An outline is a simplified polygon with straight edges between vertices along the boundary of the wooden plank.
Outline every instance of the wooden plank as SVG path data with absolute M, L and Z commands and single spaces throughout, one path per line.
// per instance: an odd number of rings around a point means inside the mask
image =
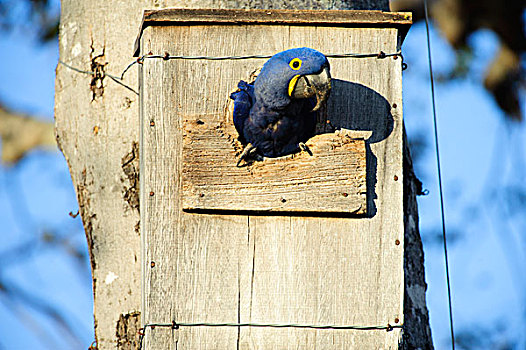
M 411 24 L 412 16 L 411 12 L 393 12 L 350 10 L 270 10 L 252 9 L 248 10 L 244 9 L 194 9 L 168 8 L 159 10 L 145 10 L 143 19 L 145 23 L 158 25 L 167 23 L 174 24 L 189 24 L 204 23 L 249 24 L 247 25 L 259 24 L 272 25 L 270 24 L 288 25 L 292 24 L 313 25 L 326 25 L 333 24 L 355 26 L 366 24 L 382 25 L 381 24 L 389 25 Z
M 144 239 L 144 322 L 235 322 L 382 325 L 403 323 L 403 245 L 396 245 L 396 240 L 403 242 L 402 191 L 402 126 L 401 71 L 400 60 L 368 58 L 364 59 L 330 59 L 334 88 L 331 98 L 341 102 L 329 105 L 327 113 L 336 126 L 369 134 L 365 146 L 367 157 L 367 218 L 197 214 L 183 211 L 183 121 L 210 115 L 211 126 L 223 122 L 230 91 L 255 68 L 263 64 L 264 60 L 218 61 L 180 61 L 146 60 L 143 65 L 142 108 L 143 127 L 141 181 L 141 228 Z M 339 50 L 351 52 L 388 52 L 398 50 L 398 29 L 314 27 L 279 25 L 267 26 L 190 25 L 186 26 L 158 26 L 146 28 L 142 41 L 142 48 L 153 53 L 180 52 L 190 55 L 241 55 L 257 52 L 277 52 L 291 47 L 310 46 L 323 52 L 332 51 L 336 42 Z M 145 349 L 182 349 L 312 349 L 393 349 L 397 349 L 402 331 L 345 331 L 290 329 L 184 327 L 178 330 L 157 328 L 145 336 Z
M 144 29 L 151 25 L 188 25 L 221 24 L 255 25 L 259 24 L 270 25 L 291 25 L 361 27 L 395 27 L 400 28 L 404 37 L 412 23 L 412 12 L 395 12 L 352 10 L 290 10 L 228 9 L 199 9 L 177 8 L 167 8 L 159 10 L 145 10 L 137 39 L 134 48 L 134 56 L 138 56 L 140 49 L 140 38 Z
M 144 322 L 162 322 L 169 320 L 192 322 L 228 322 L 237 320 L 239 287 L 236 281 L 240 264 L 246 260 L 245 237 L 239 233 L 245 231 L 246 217 L 210 215 L 194 215 L 183 213 L 180 200 L 182 157 L 182 115 L 195 106 L 182 103 L 192 98 L 191 93 L 179 85 L 187 80 L 191 85 L 199 82 L 186 76 L 198 70 L 201 65 L 194 62 L 179 62 L 178 68 L 187 73 L 179 77 L 173 75 L 173 66 L 159 60 L 150 60 L 142 65 L 143 84 L 141 91 L 143 102 L 142 112 L 141 169 L 142 196 L 141 205 L 141 234 L 144 240 L 143 270 Z M 148 331 L 144 341 L 144 349 L 235 349 L 238 330 L 234 328 L 193 328 L 183 333 L 157 328 Z M 176 32 L 169 33 L 174 42 L 183 43 L 190 37 L 196 37 L 190 28 L 181 28 Z M 149 44 L 154 51 L 166 45 L 156 33 Z M 236 42 L 228 42 L 232 50 L 236 50 Z M 207 28 L 201 28 L 200 34 L 207 36 Z M 207 77 L 203 75 L 198 80 L 206 83 Z M 233 37 L 231 32 L 225 31 L 226 38 Z M 149 121 L 155 121 L 151 127 Z
M 331 98 L 340 101 L 328 103 L 328 114 L 333 124 L 351 129 L 372 132 L 366 144 L 369 148 L 367 181 L 369 200 L 369 219 L 316 218 L 308 217 L 250 217 L 250 230 L 253 243 L 251 293 L 243 293 L 247 318 L 254 323 L 258 321 L 351 324 L 395 324 L 395 319 L 402 323 L 403 287 L 402 258 L 403 248 L 395 244 L 396 239 L 403 240 L 402 207 L 402 183 L 393 177 L 401 175 L 401 69 L 394 61 L 354 60 L 330 59 L 334 82 Z M 263 344 L 265 349 L 280 348 L 294 349 L 294 344 L 300 344 L 299 348 L 334 349 L 397 349 L 399 333 L 395 332 L 370 333 L 287 330 L 276 332 L 260 329 L 253 329 L 241 333 L 241 339 L 250 349 L 257 348 L 254 344 Z M 396 30 L 362 29 L 290 27 L 289 44 L 295 47 L 308 40 L 316 48 L 331 48 L 334 42 L 338 42 L 339 49 L 357 52 L 381 49 L 396 50 Z M 392 103 L 397 103 L 397 109 L 391 109 Z
M 249 290 L 241 293 L 241 303 L 242 321 L 256 322 L 356 325 L 378 325 L 395 324 L 394 319 L 400 317 L 400 285 L 385 283 L 400 278 L 399 264 L 394 261 L 392 265 L 385 265 L 380 256 L 385 253 L 389 258 L 398 255 L 402 249 L 391 242 L 384 240 L 383 234 L 373 234 L 377 227 L 359 219 L 284 217 L 258 217 L 249 217 L 251 257 L 251 271 L 250 280 L 243 281 Z M 294 329 L 272 330 L 253 328 L 241 333 L 241 343 L 245 349 L 294 349 L 298 348 L 335 349 L 396 349 L 398 332 L 324 331 L 310 331 Z M 389 278 L 388 273 L 394 274 Z
M 366 174 L 365 141 L 361 139 L 353 139 L 343 133 L 335 133 L 318 135 L 307 142 L 312 156 L 305 152 L 283 157 L 257 162 L 245 167 L 237 167 L 236 163 L 241 149 L 239 142 L 235 141 L 236 135 L 228 135 L 222 123 L 210 123 L 211 116 L 200 116 L 198 120 L 187 121 L 184 125 L 183 143 L 182 200 L 184 210 L 206 210 L 296 212 L 366 214 Z M 237 152 L 233 144 L 238 144 Z

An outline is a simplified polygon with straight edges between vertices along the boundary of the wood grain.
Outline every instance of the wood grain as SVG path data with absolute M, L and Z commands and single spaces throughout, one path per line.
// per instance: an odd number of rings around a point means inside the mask
M 182 200 L 184 210 L 222 210 L 296 212 L 366 214 L 366 161 L 365 141 L 361 139 L 353 139 L 342 134 L 336 133 L 318 135 L 306 143 L 313 156 L 304 151 L 293 155 L 256 162 L 245 167 L 236 167 L 240 146 L 235 139 L 235 135 L 229 135 L 221 123 L 211 124 L 205 115 L 196 120 L 185 121 L 183 139 Z
M 412 23 L 412 12 L 392 12 L 365 10 L 273 10 L 252 9 L 248 10 L 240 9 L 198 9 L 168 8 L 160 10 L 145 10 L 139 34 L 135 42 L 134 55 L 138 56 L 140 49 L 140 37 L 145 27 L 152 25 L 175 25 L 224 24 L 255 25 L 259 24 L 268 25 L 338 26 L 343 27 L 398 27 L 404 37 Z
M 215 24 L 221 23 L 254 24 L 263 24 L 268 25 L 277 24 L 284 25 L 297 24 L 326 26 L 336 24 L 357 27 L 364 24 L 372 24 L 376 26 L 387 25 L 406 25 L 411 24 L 412 16 L 411 12 L 396 12 L 349 10 L 269 10 L 253 9 L 249 10 L 237 9 L 189 9 L 169 8 L 160 10 L 145 10 L 143 19 L 143 23 L 158 25 L 162 23 L 179 24 L 194 24 L 198 23 Z
M 363 143 L 366 155 L 367 216 L 362 218 L 352 218 L 275 215 L 192 213 L 184 212 L 185 192 L 185 144 L 192 140 L 185 132 L 185 125 L 205 116 L 208 133 L 223 122 L 229 102 L 229 91 L 265 60 L 217 61 L 180 61 L 146 60 L 142 66 L 141 212 L 144 260 L 144 322 L 233 322 L 380 325 L 403 323 L 403 245 L 395 245 L 396 240 L 403 241 L 402 182 L 402 129 L 401 60 L 368 58 L 364 59 L 330 59 L 331 71 L 336 81 L 327 108 L 327 117 L 334 126 L 370 135 L 364 142 L 352 141 L 340 148 Z M 197 55 L 240 55 L 258 52 L 276 52 L 293 47 L 308 46 L 324 52 L 335 49 L 351 52 L 391 52 L 399 49 L 399 31 L 395 28 L 337 28 L 329 26 L 249 25 L 201 25 L 151 26 L 144 30 L 141 45 L 143 52 Z M 145 344 L 146 349 L 398 349 L 401 331 L 330 331 L 326 330 L 187 327 L 178 330 L 156 329 L 146 335 Z M 308 162 L 302 154 L 293 159 L 275 160 L 276 165 Z M 320 138 L 333 137 L 326 131 Z M 230 157 L 235 160 L 235 151 L 231 149 Z

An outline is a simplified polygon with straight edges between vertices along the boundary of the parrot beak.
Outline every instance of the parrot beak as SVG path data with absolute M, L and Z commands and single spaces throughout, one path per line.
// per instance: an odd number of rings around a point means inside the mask
M 316 104 L 312 111 L 318 110 L 328 98 L 331 90 L 331 78 L 328 66 L 325 66 L 321 72 L 317 74 L 303 75 L 297 75 L 289 82 L 289 96 L 295 98 L 308 98 L 316 96 Z

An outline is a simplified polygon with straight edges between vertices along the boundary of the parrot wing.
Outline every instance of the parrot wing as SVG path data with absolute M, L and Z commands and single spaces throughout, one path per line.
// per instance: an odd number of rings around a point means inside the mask
M 249 117 L 250 111 L 254 101 L 254 88 L 253 84 L 246 83 L 245 81 L 240 81 L 238 84 L 238 90 L 230 95 L 230 97 L 234 102 L 233 121 L 236 129 L 239 135 L 239 139 L 243 144 L 247 144 L 244 134 L 244 126 L 247 119 Z

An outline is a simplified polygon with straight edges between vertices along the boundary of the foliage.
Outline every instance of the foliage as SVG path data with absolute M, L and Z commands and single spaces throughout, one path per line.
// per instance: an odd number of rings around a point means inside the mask
M 501 48 L 488 68 L 483 83 L 485 87 L 493 96 L 498 105 L 510 119 L 521 121 L 524 113 L 520 105 L 520 96 L 524 93 L 525 73 L 521 58 L 526 52 L 526 35 L 524 31 L 525 21 L 524 11 L 526 7 L 524 0 L 508 0 L 504 3 L 500 1 L 490 0 L 429 0 L 431 14 L 436 25 L 446 39 L 457 50 L 457 65 L 449 78 L 461 78 L 465 77 L 472 58 L 469 38 L 480 29 L 489 29 L 499 36 Z M 398 11 L 412 11 L 416 21 L 424 19 L 423 0 L 392 0 L 391 9 Z
M 56 10 L 56 1 L 50 0 L 0 0 L 0 30 L 5 31 L 20 29 L 30 32 L 36 36 L 39 41 L 43 42 L 47 42 L 52 40 L 56 40 L 58 34 L 59 14 Z

